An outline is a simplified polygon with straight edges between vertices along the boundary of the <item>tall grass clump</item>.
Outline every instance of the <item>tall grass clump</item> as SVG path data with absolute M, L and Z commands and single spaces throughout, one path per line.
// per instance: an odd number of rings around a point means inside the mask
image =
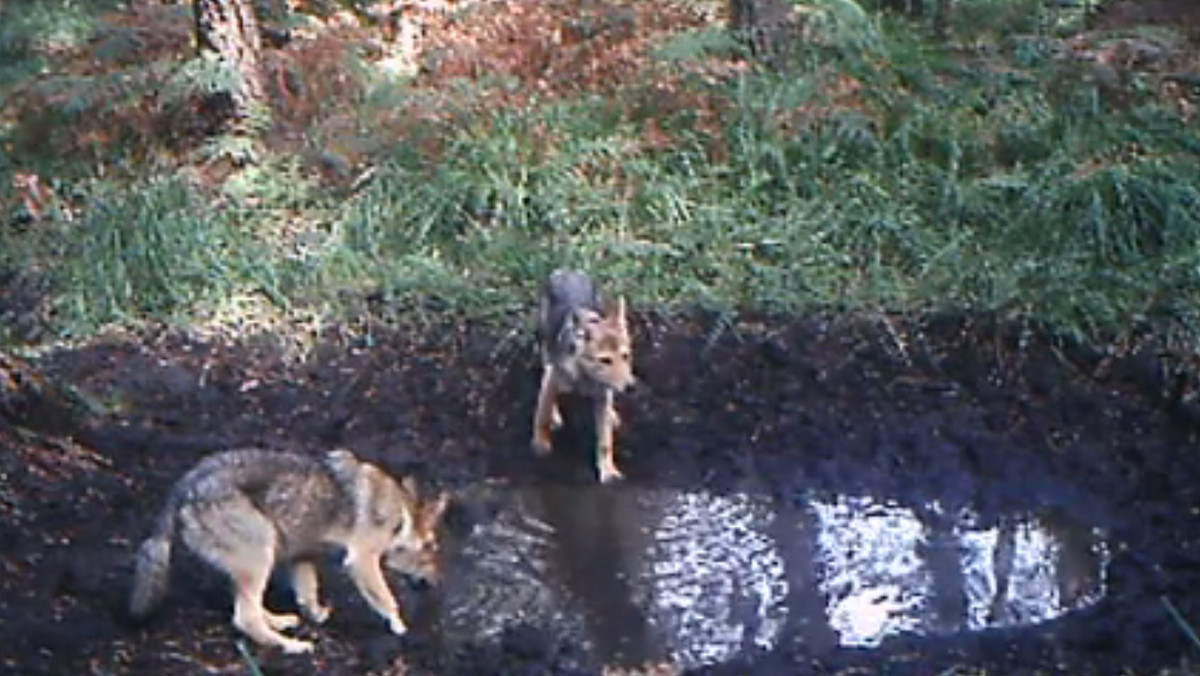
M 553 264 L 590 264 L 600 256 L 606 244 L 620 237 L 626 209 L 616 173 L 631 141 L 595 101 L 513 111 L 499 110 L 441 130 L 438 159 L 432 161 L 419 148 L 420 140 L 400 147 L 363 197 L 343 212 L 341 225 L 348 250 L 389 288 L 450 296 L 479 308 L 518 298 Z
M 1087 337 L 1111 337 L 1127 331 L 1133 324 L 1149 321 L 1165 325 L 1193 315 L 1190 310 L 1200 298 L 1200 172 L 1200 163 L 1164 158 L 1154 158 L 1100 167 L 1073 166 L 1070 174 L 1048 170 L 1030 177 L 1013 209 L 1011 226 L 996 243 L 999 254 L 1012 259 L 1013 296 L 1008 302 L 1022 304 L 1032 313 L 1053 318 L 1062 328 Z
M 210 208 L 210 202 L 179 179 L 160 179 L 128 187 L 100 186 L 91 196 L 92 207 L 81 221 L 63 226 L 65 230 L 42 245 L 55 247 L 41 253 L 44 260 L 59 260 L 48 272 L 59 297 L 57 309 L 64 326 L 86 329 L 110 322 L 136 320 L 148 316 L 166 316 L 195 310 L 201 304 L 224 297 L 258 279 L 272 262 L 236 224 Z
M 1137 312 L 1145 312 L 1194 277 L 1196 160 L 1185 126 L 1146 109 L 1079 111 L 1092 86 L 1084 81 L 1068 92 L 1053 72 L 1014 73 L 1008 65 L 950 66 L 941 54 L 924 55 L 907 36 L 876 47 L 884 65 L 835 60 L 818 69 L 784 73 L 756 70 L 718 81 L 684 78 L 667 90 L 652 82 L 628 86 L 616 106 L 585 98 L 526 108 L 477 112 L 444 129 L 434 158 L 410 144 L 400 148 L 368 194 L 341 214 L 347 245 L 361 265 L 399 293 L 435 293 L 483 307 L 527 302 L 537 279 L 555 264 L 588 266 L 643 304 L 764 309 L 794 312 L 817 308 L 996 311 L 1038 317 L 1090 335 L 1116 331 Z M 730 45 L 692 35 L 681 48 L 661 52 L 675 64 Z M 654 107 L 638 107 L 646 91 L 654 92 Z M 1147 155 L 1128 157 L 1131 146 Z
M 76 0 L 53 0 L 44 2 L 31 0 L 11 0 L 0 4 L 0 87 L 9 86 L 22 79 L 38 72 L 44 67 L 49 56 L 79 48 L 91 34 L 97 13 L 114 8 L 119 3 L 106 1 L 80 2 Z

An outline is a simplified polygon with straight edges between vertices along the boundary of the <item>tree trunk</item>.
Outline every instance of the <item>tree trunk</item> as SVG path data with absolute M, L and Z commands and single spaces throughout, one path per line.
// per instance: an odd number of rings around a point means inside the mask
M 780 66 L 790 47 L 789 43 L 796 35 L 795 8 L 791 0 L 728 0 L 729 29 L 749 47 L 751 54 L 760 61 L 773 67 Z
M 235 133 L 252 134 L 263 120 L 266 109 L 266 95 L 260 63 L 261 43 L 260 31 L 251 0 L 194 0 L 194 12 L 199 50 L 202 55 L 211 55 L 238 77 L 235 86 L 229 91 L 216 94 L 210 102 L 220 124 Z
M 933 20 L 933 31 L 935 39 L 944 43 L 948 36 L 948 27 L 950 8 L 950 0 L 936 0 L 935 13 Z

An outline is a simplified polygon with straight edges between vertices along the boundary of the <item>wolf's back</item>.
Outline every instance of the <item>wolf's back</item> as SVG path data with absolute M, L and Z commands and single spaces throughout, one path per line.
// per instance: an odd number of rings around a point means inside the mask
M 577 308 L 585 308 L 601 312 L 602 304 L 597 287 L 588 275 L 579 271 L 560 269 L 553 272 L 546 281 L 543 288 L 539 334 L 541 339 L 547 343 L 553 343 L 559 334 L 570 313 Z

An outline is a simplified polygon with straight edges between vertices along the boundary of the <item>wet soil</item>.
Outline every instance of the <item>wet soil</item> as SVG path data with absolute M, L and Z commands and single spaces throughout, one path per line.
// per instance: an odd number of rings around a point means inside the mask
M 1179 665 L 1194 649 L 1172 611 L 1200 621 L 1200 428 L 1186 406 L 1165 404 L 1162 394 L 1173 390 L 1155 354 L 1138 350 L 1113 360 L 1026 329 L 961 317 L 934 317 L 916 321 L 879 317 L 792 320 L 638 317 L 635 367 L 644 385 L 620 399 L 619 462 L 628 480 L 613 491 L 698 491 L 722 496 L 752 490 L 783 506 L 817 495 L 861 495 L 918 510 L 932 504 L 969 508 L 985 523 L 1011 514 L 1058 508 L 1104 530 L 1110 554 L 1105 597 L 1088 607 L 1033 626 L 932 636 L 898 635 L 875 647 L 847 646 L 786 628 L 778 643 L 690 673 L 937 674 L 1154 674 Z M 268 674 L 598 674 L 602 666 L 562 636 L 517 622 L 493 639 L 448 643 L 435 634 L 430 592 L 395 581 L 415 628 L 405 639 L 391 638 L 332 565 L 322 578 L 337 610 L 327 626 L 298 630 L 318 642 L 315 656 L 291 657 L 240 642 L 229 623 L 230 601 L 225 581 L 186 556 L 177 556 L 171 593 L 152 622 L 134 626 L 123 617 L 132 554 L 174 480 L 206 453 L 225 447 L 252 445 L 314 453 L 341 445 L 398 473 L 413 472 L 461 497 L 446 524 L 449 551 L 493 515 L 480 495 L 552 484 L 584 487 L 595 482 L 584 426 L 570 420 L 551 459 L 539 460 L 528 451 L 529 421 L 538 382 L 538 359 L 523 321 L 511 331 L 483 330 L 469 323 L 411 332 L 330 330 L 302 360 L 268 337 L 231 342 L 195 338 L 174 330 L 47 354 L 35 364 L 115 414 L 82 430 L 58 420 L 0 425 L 0 672 L 23 674 L 155 674 L 250 673 L 250 660 Z M 268 605 L 289 607 L 289 596 L 273 589 Z

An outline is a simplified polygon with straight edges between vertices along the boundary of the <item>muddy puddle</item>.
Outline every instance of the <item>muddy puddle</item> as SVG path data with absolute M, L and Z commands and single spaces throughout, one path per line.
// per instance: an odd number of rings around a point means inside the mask
M 876 647 L 891 637 L 937 635 L 1035 625 L 1091 605 L 1105 595 L 1109 550 L 1103 530 L 1057 511 L 1006 515 L 988 524 L 966 509 L 951 514 L 934 503 L 914 509 L 864 496 L 812 496 L 785 504 L 764 494 L 711 492 L 630 486 L 554 485 L 485 491 L 491 517 L 474 528 L 456 555 L 456 569 L 433 611 L 441 641 L 463 645 L 496 639 L 516 625 L 556 634 L 564 641 L 583 646 L 589 666 L 630 666 L 664 662 L 690 669 L 769 652 L 784 642 L 801 643 L 814 653 L 837 647 Z

